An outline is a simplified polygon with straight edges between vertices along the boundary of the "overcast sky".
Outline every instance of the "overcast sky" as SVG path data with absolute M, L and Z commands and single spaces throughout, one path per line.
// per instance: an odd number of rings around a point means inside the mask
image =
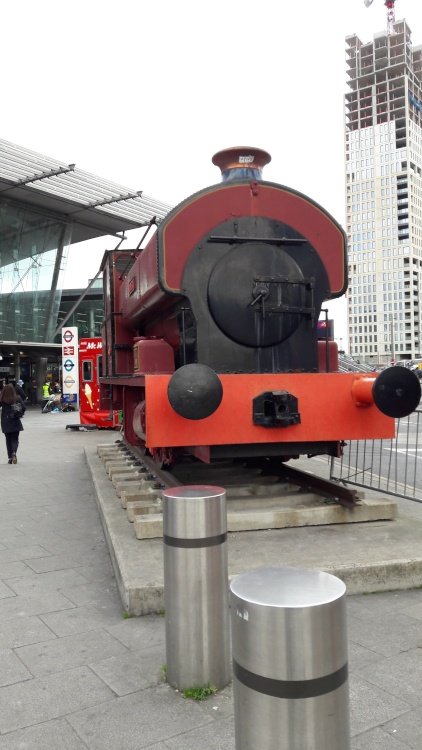
M 270 151 L 273 161 L 265 168 L 264 177 L 307 193 L 344 225 L 343 103 L 346 90 L 345 36 L 356 32 L 364 42 L 371 41 L 375 32 L 386 30 L 385 0 L 377 0 L 367 9 L 363 0 L 259 0 L 217 0 L 195 3 L 191 0 L 74 0 L 64 3 L 53 0 L 2 2 L 0 56 L 2 75 L 1 137 L 93 173 L 174 205 L 195 191 L 219 181 L 219 171 L 210 161 L 216 150 L 235 145 L 254 145 Z M 65 286 L 81 285 L 97 271 L 103 250 L 114 245 L 112 240 L 95 241 L 88 257 L 85 248 L 74 246 Z M 396 0 L 396 20 L 406 18 L 411 29 L 413 45 L 422 43 L 422 0 Z M 340 316 L 336 336 L 344 335 L 344 304 L 335 306 Z

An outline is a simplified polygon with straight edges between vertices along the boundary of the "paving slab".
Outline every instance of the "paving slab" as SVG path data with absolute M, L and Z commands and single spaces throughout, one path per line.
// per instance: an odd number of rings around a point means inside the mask
M 50 674 L 101 661 L 108 657 L 127 656 L 127 649 L 120 641 L 104 630 L 98 629 L 65 637 L 57 638 L 37 644 L 24 646 L 16 649 L 14 653 L 33 676 L 39 677 Z M 0 650 L 0 664 L 1 662 L 1 652 Z
M 51 630 L 56 635 L 62 638 L 66 636 L 81 633 L 92 630 L 98 630 L 115 624 L 116 620 L 122 616 L 122 607 L 119 600 L 115 600 L 108 606 L 104 603 L 96 605 L 91 603 L 81 607 L 72 606 L 72 608 L 57 612 L 39 615 L 41 619 Z
M 78 711 L 68 717 L 69 723 L 92 750 L 115 750 L 120 747 L 129 750 L 139 750 L 150 747 L 155 743 L 183 734 L 197 726 L 209 722 L 202 717 L 200 707 L 184 700 L 179 696 L 176 700 L 173 692 L 166 684 L 117 699 L 112 703 L 102 704 L 88 710 Z
M 410 746 L 408 744 L 404 744 L 392 735 L 390 735 L 382 729 L 378 728 L 364 733 L 354 739 L 352 743 L 352 750 L 374 750 L 409 750 Z
M 198 748 L 205 748 L 208 750 L 224 750 L 234 747 L 234 726 L 233 719 L 229 718 L 218 722 L 209 723 L 204 726 L 185 733 L 181 736 L 170 739 L 166 741 L 165 746 L 169 750 L 198 750 Z
M 382 728 L 389 736 L 403 743 L 412 750 L 419 750 L 422 746 L 422 709 L 421 707 L 385 723 Z
M 66 679 L 59 673 L 42 678 L 29 680 L 5 687 L 0 688 L 0 732 L 4 733 L 33 724 L 66 715 L 84 708 L 98 704 L 113 698 L 113 692 L 87 667 L 81 667 L 76 669 L 66 671 Z
M 403 700 L 376 686 L 369 683 L 358 675 L 352 673 L 349 680 L 350 696 L 351 730 L 352 737 L 386 722 L 390 718 L 399 716 L 405 714 L 409 711 L 409 704 Z
M 17 617 L 7 621 L 1 620 L 0 633 L 0 648 L 13 648 L 34 643 L 39 643 L 56 637 L 53 632 L 37 617 Z
M 38 595 L 15 596 L 0 600 L 0 622 L 3 623 L 11 620 L 15 621 L 17 618 L 21 618 L 69 609 L 74 607 L 74 604 L 56 590 Z
M 10 649 L 0 649 L 0 687 L 27 680 L 32 678 L 32 674 L 23 664 L 14 652 Z
M 359 670 L 359 674 L 368 682 L 374 685 L 383 687 L 391 694 L 404 700 L 409 704 L 416 707 L 420 705 L 421 701 L 422 669 L 422 644 L 419 640 L 419 647 L 403 651 L 387 659 L 370 664 Z
M 34 725 L 26 729 L 14 731 L 0 737 L 0 750 L 86 750 L 87 746 L 76 734 L 73 729 L 66 720 L 59 719 Z
M 91 669 L 111 688 L 116 695 L 122 696 L 161 684 L 164 679 L 164 666 L 166 662 L 165 647 L 164 643 L 151 648 L 146 654 L 143 650 L 137 653 L 135 659 L 133 651 L 124 656 L 112 656 L 106 659 L 90 664 Z

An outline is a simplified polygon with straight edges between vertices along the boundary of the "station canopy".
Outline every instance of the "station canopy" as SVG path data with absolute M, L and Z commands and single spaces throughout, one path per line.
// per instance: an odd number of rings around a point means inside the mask
M 7 141 L 0 139 L 0 341 L 29 341 L 43 344 L 53 342 L 69 245 L 107 235 L 122 237 L 125 231 L 148 225 L 152 221 L 158 223 L 170 211 L 170 206 L 145 194 L 142 190 L 133 190 L 82 170 L 71 164 L 48 157 Z
M 154 216 L 159 221 L 169 212 L 170 206 L 145 194 L 140 190 L 134 190 L 107 180 L 80 169 L 74 164 L 68 164 L 0 139 L 0 200 L 7 198 L 36 211 L 57 216 L 72 224 L 72 243 L 136 228 L 147 224 Z

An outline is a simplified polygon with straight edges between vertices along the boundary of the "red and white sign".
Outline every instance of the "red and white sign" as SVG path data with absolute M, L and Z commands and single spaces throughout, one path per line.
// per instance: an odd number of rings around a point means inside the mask
M 63 346 L 63 356 L 73 356 L 75 351 L 74 346 Z
M 86 352 L 91 351 L 96 351 L 102 354 L 102 339 L 98 338 L 81 338 L 79 342 L 79 355 Z

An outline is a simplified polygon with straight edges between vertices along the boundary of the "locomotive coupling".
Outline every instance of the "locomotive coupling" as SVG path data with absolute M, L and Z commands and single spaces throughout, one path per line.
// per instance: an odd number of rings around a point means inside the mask
M 195 420 L 203 419 L 214 413 L 220 404 L 223 396 L 223 387 L 217 374 L 208 366 L 201 364 L 189 364 L 181 367 L 173 374 L 168 385 L 168 399 L 175 412 L 186 419 Z
M 254 424 L 266 427 L 287 427 L 293 425 L 300 424 L 301 420 L 298 408 L 298 399 L 293 395 L 285 391 L 268 391 L 261 394 L 253 399 L 253 420 Z
M 421 388 L 419 380 L 413 372 L 402 366 L 394 366 L 385 370 L 378 375 L 366 375 L 355 379 L 352 386 L 352 396 L 357 406 L 369 406 L 374 403 L 383 414 L 394 418 L 399 418 L 407 416 L 413 412 L 419 404 L 421 397 Z

